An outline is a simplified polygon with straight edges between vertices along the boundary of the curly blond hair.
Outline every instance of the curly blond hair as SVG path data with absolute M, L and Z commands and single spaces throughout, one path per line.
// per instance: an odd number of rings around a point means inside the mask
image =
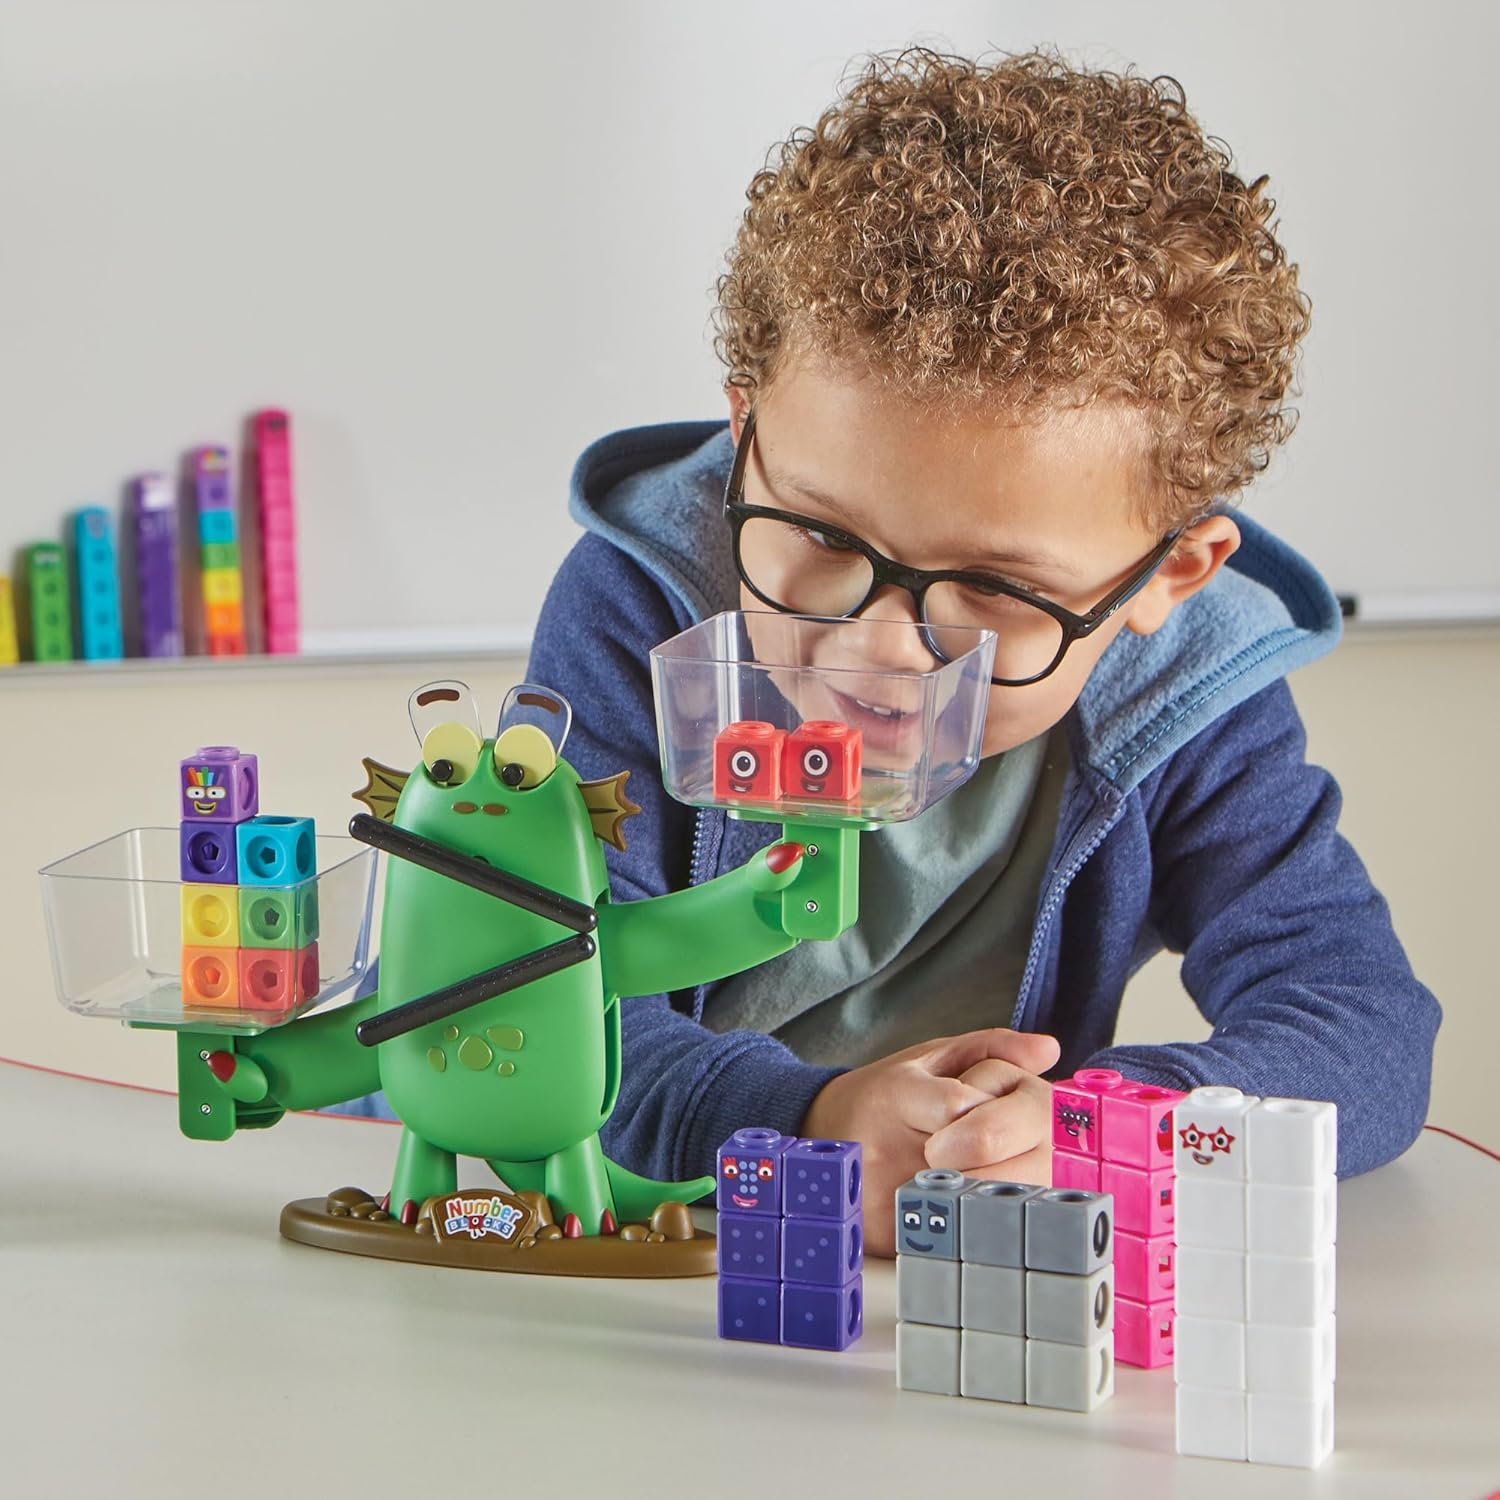
M 1284 406 L 1310 307 L 1275 232 L 1265 176 L 1247 185 L 1231 169 L 1227 146 L 1201 132 L 1175 79 L 1076 70 L 1057 54 L 1037 50 L 986 65 L 917 48 L 871 59 L 812 129 L 800 128 L 774 150 L 747 190 L 748 205 L 718 288 L 716 349 L 728 369 L 727 384 L 753 392 L 768 385 L 787 350 L 854 358 L 902 394 L 932 401 L 1048 408 L 1110 401 L 1138 409 L 1147 419 L 1148 520 L 1182 525 L 1244 486 L 1294 428 L 1297 412 Z

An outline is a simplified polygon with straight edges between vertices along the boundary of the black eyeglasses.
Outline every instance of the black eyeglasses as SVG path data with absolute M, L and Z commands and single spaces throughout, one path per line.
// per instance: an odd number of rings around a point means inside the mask
M 972 629 L 991 629 L 998 638 L 992 683 L 1003 686 L 1029 686 L 1054 672 L 1073 643 L 1091 634 L 1144 587 L 1171 551 L 1182 530 L 1171 530 L 1140 566 L 1085 614 L 1078 614 L 993 575 L 973 571 L 916 569 L 890 559 L 859 537 L 819 519 L 743 501 L 744 476 L 755 432 L 754 412 L 746 418 L 726 488 L 724 510 L 732 528 L 734 555 L 739 577 L 758 600 L 781 612 L 845 618 L 861 615 L 884 586 L 898 587 L 912 596 L 927 647 L 938 660 L 948 663 L 972 648 Z

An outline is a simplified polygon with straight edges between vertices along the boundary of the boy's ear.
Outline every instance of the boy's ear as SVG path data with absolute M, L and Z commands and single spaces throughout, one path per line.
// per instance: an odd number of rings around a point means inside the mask
M 739 386 L 726 386 L 725 389 L 728 400 L 732 439 L 737 447 L 739 443 L 745 419 L 750 409 L 750 401 L 747 392 Z
M 1127 627 L 1139 635 L 1151 634 L 1162 626 L 1174 608 L 1206 585 L 1237 549 L 1241 539 L 1238 527 L 1227 515 L 1214 515 L 1206 518 L 1185 529 L 1168 558 L 1147 585 L 1127 608 Z

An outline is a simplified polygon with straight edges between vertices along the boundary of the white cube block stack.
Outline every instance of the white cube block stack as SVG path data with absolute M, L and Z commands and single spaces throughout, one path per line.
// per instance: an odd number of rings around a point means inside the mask
M 1234 1088 L 1202 1087 L 1188 1094 L 1173 1111 L 1177 1247 L 1175 1358 L 1177 1449 L 1180 1454 L 1305 1467 L 1317 1467 L 1332 1449 L 1335 1349 L 1336 1109 L 1332 1103 L 1248 1096 Z

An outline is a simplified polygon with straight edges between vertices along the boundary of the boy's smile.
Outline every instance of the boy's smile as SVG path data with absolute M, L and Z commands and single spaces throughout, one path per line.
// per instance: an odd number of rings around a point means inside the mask
M 1161 540 L 1142 520 L 1148 473 L 1145 424 L 1127 408 L 1102 404 L 1081 410 L 1029 409 L 1020 413 L 977 407 L 943 412 L 881 390 L 877 381 L 854 368 L 787 356 L 757 402 L 757 431 L 744 482 L 745 502 L 799 513 L 846 530 L 906 566 L 982 570 L 1083 615 L 1132 573 Z M 1174 605 L 1206 583 L 1239 542 L 1232 520 L 1214 515 L 1188 528 L 1151 582 L 1094 633 L 1073 642 L 1052 674 L 1028 686 L 992 686 L 982 749 L 985 755 L 1000 753 L 1043 733 L 1071 709 L 1098 658 L 1125 625 L 1142 634 L 1158 629 Z M 898 752 L 909 732 L 901 707 L 872 685 L 868 703 L 847 695 L 826 712 L 861 729 L 873 747 Z M 860 619 L 912 622 L 917 618 L 910 593 L 888 585 L 863 610 Z M 891 669 L 930 670 L 935 662 L 915 632 L 894 632 L 903 643 Z M 748 408 L 742 391 L 729 389 L 735 441 Z M 767 605 L 741 584 L 741 607 L 759 611 Z

